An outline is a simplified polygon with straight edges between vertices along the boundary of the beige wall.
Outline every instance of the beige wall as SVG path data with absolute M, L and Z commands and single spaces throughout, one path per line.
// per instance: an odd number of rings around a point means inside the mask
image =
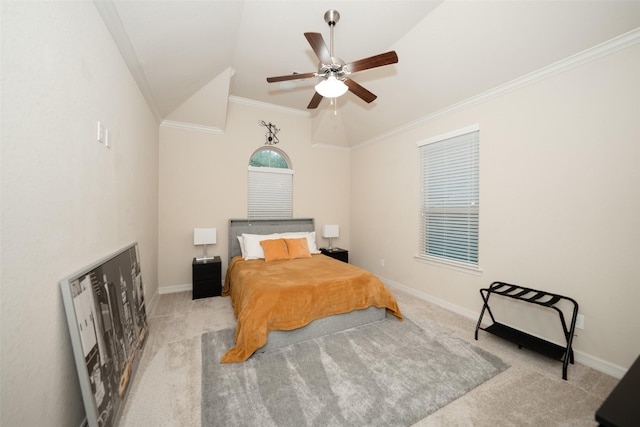
M 604 370 L 627 369 L 640 352 L 640 276 L 637 269 L 640 252 L 640 45 L 626 49 L 469 108 L 432 120 L 376 143 L 352 151 L 351 256 L 354 262 L 379 274 L 387 280 L 450 306 L 474 318 L 483 304 L 477 290 L 495 281 L 503 281 L 566 295 L 576 299 L 585 318 L 585 329 L 578 331 L 573 347 L 594 366 L 601 363 Z M 414 259 L 418 245 L 419 157 L 417 141 L 476 123 L 480 125 L 480 276 L 419 262 Z M 536 333 L 561 339 L 557 316 L 546 319 L 542 310 L 513 305 L 504 309 L 503 321 Z M 385 259 L 385 267 L 378 265 L 381 258 Z
M 85 416 L 59 284 L 61 279 L 134 241 L 139 241 L 145 291 L 148 302 L 157 290 L 157 224 L 158 124 L 146 104 L 92 2 L 6 2 L 2 1 L 2 61 L 1 234 L 1 426 L 79 426 Z M 113 148 L 109 150 L 96 141 L 96 120 L 102 120 L 112 133 Z
M 247 166 L 253 152 L 264 145 L 266 128 L 258 125 L 259 120 L 274 123 L 281 131 L 277 134 L 280 141 L 277 147 L 285 152 L 292 161 L 295 172 L 293 183 L 293 217 L 315 217 L 318 246 L 324 246 L 328 242 L 320 236 L 321 225 L 329 223 L 340 225 L 340 237 L 333 243 L 349 248 L 349 150 L 311 146 L 310 121 L 305 113 L 271 108 L 262 104 L 232 99 L 229 105 L 227 124 L 223 134 L 218 135 L 160 126 L 159 254 L 159 286 L 162 293 L 191 287 L 191 259 L 202 254 L 202 248 L 193 246 L 193 229 L 197 227 L 215 227 L 217 231 L 217 244 L 209 249 L 207 253 L 221 256 L 223 263 L 223 280 L 228 262 L 228 219 L 247 217 Z

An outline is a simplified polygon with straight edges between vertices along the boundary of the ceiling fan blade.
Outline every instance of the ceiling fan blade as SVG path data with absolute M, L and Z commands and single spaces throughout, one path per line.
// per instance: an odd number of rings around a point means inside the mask
M 346 79 L 343 83 L 350 89 L 348 90 L 366 102 L 370 103 L 378 97 L 356 82 L 350 79 Z
M 378 67 L 396 63 L 398 62 L 398 58 L 395 51 L 391 51 L 376 55 L 366 58 L 355 61 L 345 65 L 343 68 L 347 68 L 351 72 L 355 72 Z
M 316 92 L 315 92 L 309 104 L 308 103 L 307 109 L 314 109 L 318 107 L 323 98 L 323 96 Z
M 311 72 L 309 73 L 298 74 L 284 75 L 286 76 L 267 77 L 267 82 L 271 83 L 291 80 L 302 79 L 308 78 L 315 77 L 315 72 Z
M 327 47 L 321 34 L 319 33 L 314 33 L 308 32 L 304 34 L 312 48 L 322 64 L 329 65 L 333 62 L 329 51 Z

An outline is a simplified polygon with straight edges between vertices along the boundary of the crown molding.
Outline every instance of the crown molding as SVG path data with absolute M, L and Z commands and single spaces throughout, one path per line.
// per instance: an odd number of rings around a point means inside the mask
M 585 64 L 599 59 L 640 43 L 640 27 L 614 38 L 525 75 L 504 84 L 413 121 L 356 145 L 351 149 L 357 149 L 365 147 L 429 122 L 463 110 L 538 82 Z
M 236 96 L 232 95 L 229 98 L 229 102 L 237 104 L 242 105 L 259 108 L 272 111 L 283 112 L 289 114 L 298 115 L 304 117 L 310 117 L 310 113 L 304 110 L 281 106 L 264 102 Z
M 184 130 L 197 132 L 218 135 L 224 134 L 224 131 L 216 127 L 207 126 L 189 123 L 176 121 L 167 120 L 163 120 L 160 124 L 161 127 L 165 127 Z

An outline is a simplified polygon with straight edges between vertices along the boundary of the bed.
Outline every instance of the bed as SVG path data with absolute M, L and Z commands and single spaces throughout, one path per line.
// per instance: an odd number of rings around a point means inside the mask
M 315 243 L 315 227 L 313 219 L 267 220 L 242 220 L 231 219 L 229 223 L 229 262 L 222 296 L 230 296 L 237 321 L 235 346 L 223 356 L 221 363 L 241 362 L 249 358 L 253 353 L 266 351 L 383 319 L 388 312 L 402 320 L 402 315 L 394 298 L 376 276 L 362 269 L 320 254 Z M 273 257 L 271 249 L 265 246 L 261 257 L 252 255 L 258 246 L 268 244 L 280 244 L 285 239 L 291 250 L 289 257 L 294 255 L 294 245 L 304 244 L 302 255 L 293 259 Z M 252 239 L 269 240 L 256 246 Z

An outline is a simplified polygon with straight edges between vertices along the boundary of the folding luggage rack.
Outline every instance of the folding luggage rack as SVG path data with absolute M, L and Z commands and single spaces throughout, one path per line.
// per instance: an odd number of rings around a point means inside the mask
M 478 330 L 481 329 L 517 344 L 519 348 L 525 347 L 555 359 L 563 362 L 563 371 L 562 378 L 567 381 L 567 371 L 568 363 L 574 364 L 574 356 L 572 348 L 572 341 L 575 331 L 578 309 L 578 303 L 571 298 L 560 295 L 500 282 L 494 282 L 487 288 L 479 289 L 484 302 L 475 331 L 475 339 L 478 340 Z M 495 294 L 550 308 L 558 313 L 567 345 L 564 347 L 497 322 L 489 306 L 489 299 L 492 294 Z M 570 327 L 567 326 L 563 312 L 557 305 L 564 300 L 573 305 Z M 485 328 L 481 328 L 481 324 L 486 309 L 494 323 Z

